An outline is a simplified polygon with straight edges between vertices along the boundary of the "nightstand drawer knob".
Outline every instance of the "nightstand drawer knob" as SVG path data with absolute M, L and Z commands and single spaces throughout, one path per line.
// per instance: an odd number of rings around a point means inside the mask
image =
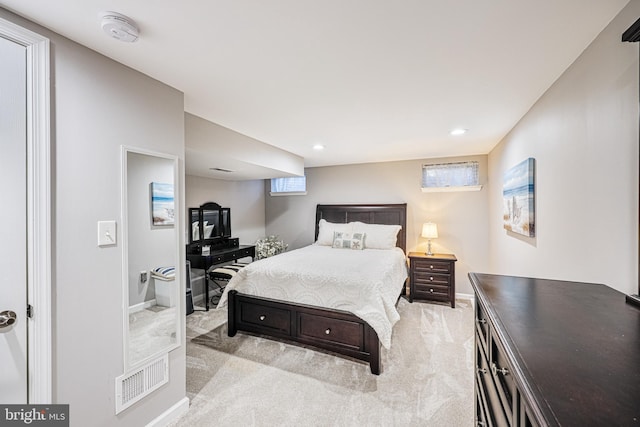
M 263 321 L 267 318 L 266 317 L 265 315 L 261 315 L 260 317 L 259 315 L 259 320 L 262 321 Z
M 435 267 L 432 265 L 430 265 L 430 269 L 433 269 Z
M 328 335 L 331 333 L 331 329 L 329 328 L 328 327 L 325 331 L 325 334 Z
M 431 281 L 435 280 L 434 279 L 432 275 L 429 279 Z
M 429 289 L 429 292 L 432 293 L 435 291 L 433 289 Z

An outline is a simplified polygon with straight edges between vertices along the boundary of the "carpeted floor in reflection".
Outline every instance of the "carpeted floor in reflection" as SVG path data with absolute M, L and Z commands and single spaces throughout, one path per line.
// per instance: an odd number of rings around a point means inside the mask
M 394 326 L 391 350 L 382 349 L 382 373 L 378 376 L 372 376 L 366 363 L 241 332 L 232 338 L 227 337 L 226 310 L 212 310 L 208 312 L 196 312 L 187 317 L 187 396 L 190 400 L 190 410 L 174 426 L 454 426 L 471 426 L 473 422 L 473 308 L 470 301 L 458 299 L 455 310 L 448 306 L 401 300 L 397 304 L 402 319 Z

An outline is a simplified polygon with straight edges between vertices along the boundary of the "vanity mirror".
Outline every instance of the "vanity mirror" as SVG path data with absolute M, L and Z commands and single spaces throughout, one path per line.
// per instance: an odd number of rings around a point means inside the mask
M 180 292 L 183 269 L 179 260 L 179 215 L 180 197 L 177 177 L 178 157 L 122 146 L 122 219 L 123 253 L 124 349 L 125 371 L 146 360 L 163 354 L 177 347 L 181 341 L 180 332 Z

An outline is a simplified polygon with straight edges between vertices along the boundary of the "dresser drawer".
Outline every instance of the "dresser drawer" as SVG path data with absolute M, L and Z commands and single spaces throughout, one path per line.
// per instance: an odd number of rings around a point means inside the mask
M 211 256 L 209 261 L 211 265 L 219 264 L 224 262 L 227 261 L 227 260 L 224 254 L 222 255 Z
M 414 264 L 414 270 L 419 273 L 442 273 L 449 274 L 451 271 L 451 263 L 449 262 L 436 261 L 421 259 L 415 259 L 412 261 Z
M 358 350 L 364 348 L 364 331 L 362 325 L 353 321 L 330 318 L 318 315 L 307 313 L 298 313 L 298 336 L 302 338 L 349 347 Z
M 237 257 L 240 258 L 249 257 L 247 256 L 254 257 L 255 255 L 255 248 L 246 248 L 239 250 L 237 254 Z
M 251 303 L 240 302 L 240 322 L 260 328 L 268 330 L 275 331 L 289 335 L 291 334 L 291 312 L 285 309 Z
M 513 375 L 513 371 L 506 358 L 505 353 L 501 345 L 492 336 L 490 340 L 491 342 L 489 368 L 495 383 L 499 398 L 510 421 L 512 421 L 514 410 L 516 407 L 516 401 L 517 387 Z
M 497 426 L 504 427 L 511 425 L 507 416 L 500 402 L 493 378 L 484 355 L 480 349 L 476 347 L 476 394 L 483 410 L 483 414 L 476 414 L 481 416 L 487 424 L 485 426 Z
M 487 318 L 484 310 L 476 298 L 476 305 L 475 314 L 476 318 L 475 321 L 476 327 L 477 337 L 483 350 L 487 352 L 487 347 L 489 332 L 489 326 Z
M 432 286 L 430 285 L 450 286 L 450 275 L 434 274 L 417 274 L 417 273 L 413 275 L 413 279 L 416 286 L 421 285 L 425 285 Z

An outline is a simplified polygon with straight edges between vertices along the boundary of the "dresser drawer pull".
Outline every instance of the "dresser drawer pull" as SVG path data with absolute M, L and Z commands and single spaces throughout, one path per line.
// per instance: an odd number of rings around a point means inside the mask
M 432 265 L 430 265 L 430 269 L 433 269 L 435 267 Z
M 478 319 L 477 322 L 482 325 L 486 324 L 487 323 L 486 319 Z
M 329 328 L 328 327 L 325 331 L 325 334 L 328 335 L 331 333 L 331 329 Z
M 432 293 L 435 291 L 431 288 L 430 290 L 429 288 L 429 292 Z
M 434 280 L 433 276 L 430 276 L 429 280 L 432 281 Z
M 265 315 L 261 315 L 260 317 L 259 315 L 259 320 L 262 321 L 263 321 L 267 318 L 266 317 Z
M 494 363 L 492 363 L 491 368 L 494 376 L 498 374 L 499 373 L 505 376 L 509 374 L 509 372 L 507 368 L 498 368 L 496 364 Z

